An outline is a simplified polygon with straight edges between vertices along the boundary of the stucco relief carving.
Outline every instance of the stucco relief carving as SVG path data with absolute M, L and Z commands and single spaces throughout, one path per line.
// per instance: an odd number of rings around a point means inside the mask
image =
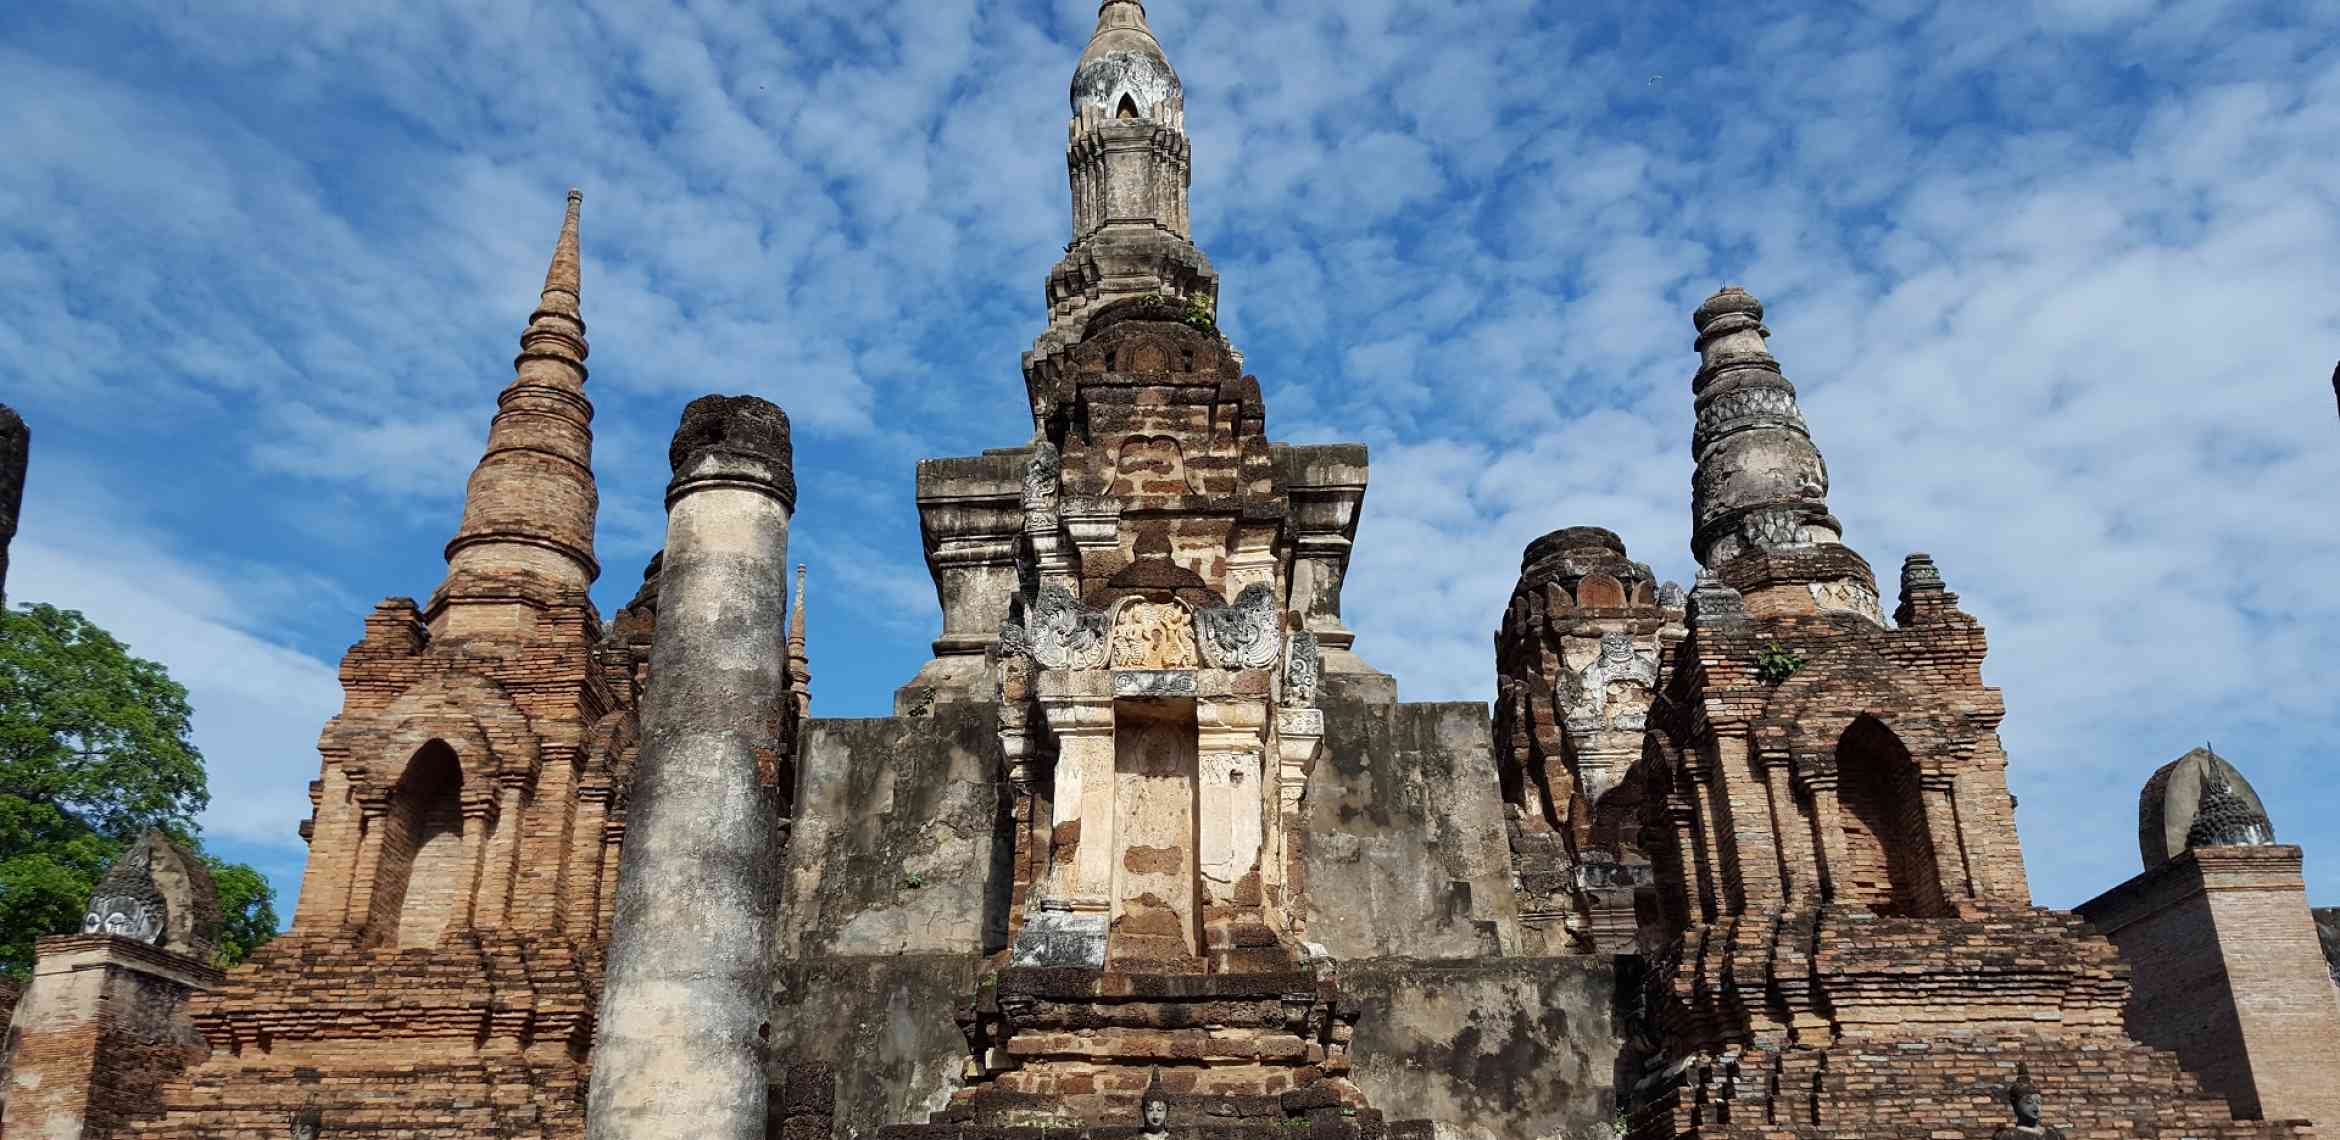
M 1880 625 L 1885 623 L 1880 600 L 1875 592 L 1859 582 L 1847 579 L 1810 584 L 1810 588 L 1817 608 L 1822 611 L 1850 612 Z
M 1321 645 L 1313 633 L 1303 630 L 1292 634 L 1288 640 L 1285 660 L 1283 702 L 1288 707 L 1307 707 L 1316 704 L 1323 668 Z
M 1029 523 L 1042 523 L 1052 528 L 1057 515 L 1060 489 L 1061 459 L 1057 447 L 1044 440 L 1035 444 L 1025 473 L 1023 487 L 1023 504 Z
M 1134 601 L 1125 604 L 1113 615 L 1110 660 L 1113 667 L 1119 669 L 1191 669 L 1198 666 L 1194 622 L 1186 607 L 1174 602 L 1160 603 Z
M 1740 525 L 1741 536 L 1748 545 L 1762 550 L 1772 550 L 1803 545 L 1803 512 L 1795 508 L 1770 508 L 1751 512 L 1742 518 Z
M 99 883 L 85 911 L 83 933 L 117 935 L 152 944 L 160 942 L 166 928 L 167 906 L 164 896 L 153 880 L 152 851 L 142 844 L 131 849 Z
M 1270 585 L 1256 584 L 1244 588 L 1232 606 L 1201 610 L 1196 615 L 1203 657 L 1210 666 L 1228 669 L 1263 669 L 1274 665 L 1281 651 L 1281 616 Z
M 1805 424 L 1794 396 L 1785 389 L 1766 386 L 1751 386 L 1737 389 L 1719 396 L 1699 410 L 1696 425 L 1699 439 L 1694 446 L 1702 446 L 1726 427 L 1739 426 L 1742 421 L 1765 420 L 1802 429 Z
M 1024 656 L 1049 669 L 1102 668 L 1106 664 L 1108 646 L 1106 616 L 1083 605 L 1067 587 L 1054 582 L 1042 582 L 1021 623 L 1011 620 L 1002 626 L 1000 644 L 1004 653 Z
M 1562 711 L 1568 728 L 1574 732 L 1590 732 L 1613 728 L 1639 730 L 1645 727 L 1648 699 L 1657 682 L 1657 661 L 1654 651 L 1638 647 L 1631 635 L 1619 631 L 1603 634 L 1597 656 L 1585 668 L 1570 675 Z

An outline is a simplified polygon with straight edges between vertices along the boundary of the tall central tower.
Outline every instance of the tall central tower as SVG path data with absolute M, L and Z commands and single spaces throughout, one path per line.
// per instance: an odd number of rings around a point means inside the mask
M 1073 235 L 1046 285 L 1051 324 L 1037 351 L 1044 356 L 1057 338 L 1077 336 L 1087 316 L 1114 299 L 1151 295 L 1181 300 L 1197 297 L 1215 305 L 1218 279 L 1208 260 L 1192 242 L 1189 203 L 1192 152 L 1185 130 L 1182 84 L 1145 19 L 1144 6 L 1136 0 L 1107 0 L 1100 8 L 1098 25 L 1076 69 L 1071 88 L 1067 156 L 1073 203 Z

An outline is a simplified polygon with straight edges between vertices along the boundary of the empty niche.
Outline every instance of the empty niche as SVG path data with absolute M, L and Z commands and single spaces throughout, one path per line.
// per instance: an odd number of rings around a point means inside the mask
M 1839 899 L 1864 905 L 1886 917 L 1934 917 L 1947 911 L 1916 764 L 1897 736 L 1875 718 L 1865 716 L 1855 720 L 1840 740 L 1837 750 L 1838 787 L 1845 852 L 1850 865 L 1831 876 Z
M 453 749 L 435 739 L 416 752 L 392 793 L 389 811 L 384 815 L 370 919 L 374 944 L 403 948 L 432 946 L 448 927 L 469 890 L 463 851 L 464 821 L 461 808 L 462 769 Z

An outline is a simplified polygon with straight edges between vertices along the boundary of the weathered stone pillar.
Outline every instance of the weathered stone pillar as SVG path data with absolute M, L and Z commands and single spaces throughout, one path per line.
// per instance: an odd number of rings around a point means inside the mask
M 0 405 L 0 608 L 5 606 L 5 589 L 8 564 L 8 549 L 16 532 L 28 459 L 29 430 L 17 414 L 5 405 Z
M 708 396 L 687 407 L 670 451 L 669 522 L 640 755 L 630 799 L 586 1125 L 589 1140 L 763 1140 L 768 1080 L 764 1063 L 778 877 L 780 790 L 774 787 L 786 705 L 785 654 L 788 529 L 795 501 L 788 422 L 780 408 L 753 397 Z

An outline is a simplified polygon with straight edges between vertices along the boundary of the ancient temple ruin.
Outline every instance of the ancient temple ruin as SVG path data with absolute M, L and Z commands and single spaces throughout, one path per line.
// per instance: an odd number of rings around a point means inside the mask
M 1340 605 L 1370 479 L 1366 447 L 1277 443 L 1258 381 L 1216 323 L 1218 275 L 1192 238 L 1184 90 L 1137 0 L 1105 0 L 1073 81 L 1066 151 L 1074 226 L 1023 371 L 1032 434 L 980 455 L 922 461 L 913 486 L 942 628 L 886 718 L 824 719 L 811 699 L 803 568 L 790 581 L 787 542 L 797 494 L 786 414 L 753 397 L 707 397 L 686 408 L 670 452 L 667 544 L 632 601 L 605 624 L 586 595 L 598 564 L 576 194 L 434 594 L 377 605 L 341 666 L 346 703 L 321 736 L 308 869 L 291 930 L 226 975 L 181 969 L 184 999 L 157 1023 L 202 1045 L 142 1071 L 147 1091 L 74 1136 L 308 1136 L 977 1140 L 1055 1137 L 1857 1138 L 2305 1138 L 2335 1128 L 2313 1097 L 2243 1099 L 2216 1063 L 2140 1014 L 2128 927 L 2032 906 L 1997 729 L 2006 707 L 1982 676 L 1987 639 L 1929 556 L 1910 554 L 1884 589 L 1831 510 L 1829 473 L 1752 294 L 1724 287 L 1691 314 L 1693 584 L 1663 583 L 1612 531 L 1570 520 L 1562 487 L 1494 630 L 1494 703 L 1405 703 L 1391 674 L 1407 647 L 1357 643 Z M 2148 795 L 2147 877 L 2290 868 L 2240 774 L 2206 762 L 2174 766 Z M 130 954 L 149 924 L 130 891 L 121 917 L 57 952 Z M 2292 1087 L 2332 1073 L 2331 1052 L 2280 1045 Z M 2278 979 L 2311 998 L 2304 913 Z M 24 1129 L 22 1064 L 0 1131 Z M 2237 972 L 2229 1004 L 2250 1006 L 2264 984 Z

